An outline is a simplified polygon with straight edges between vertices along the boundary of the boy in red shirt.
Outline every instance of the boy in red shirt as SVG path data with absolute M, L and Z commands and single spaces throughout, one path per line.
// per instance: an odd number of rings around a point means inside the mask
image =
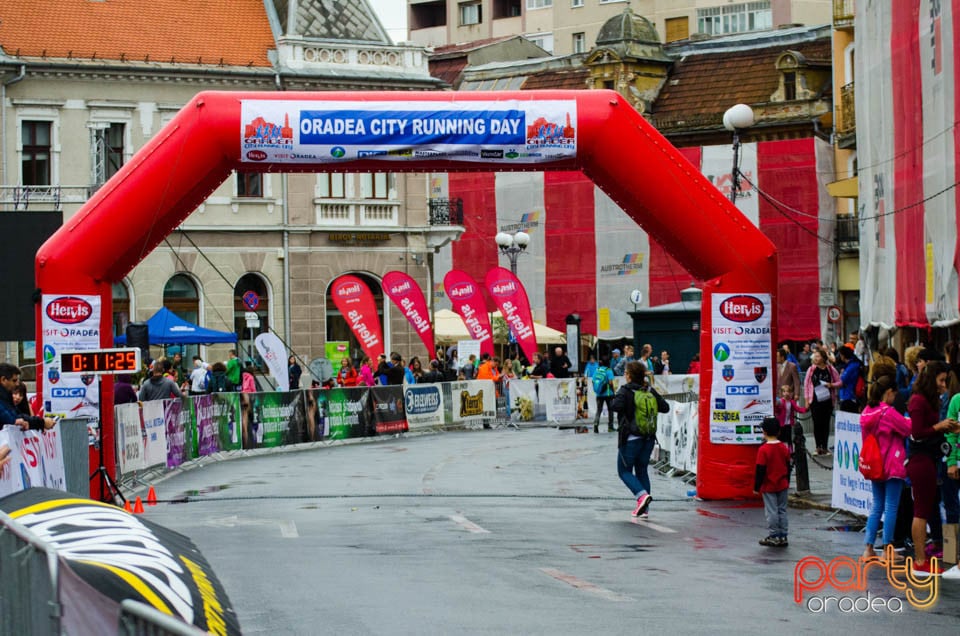
M 781 442 L 778 437 L 780 426 L 776 417 L 766 417 L 762 423 L 765 442 L 758 450 L 755 479 L 754 494 L 762 494 L 765 515 L 770 535 L 759 541 L 760 545 L 775 547 L 788 547 L 787 535 L 788 531 L 787 509 L 790 466 L 790 451 L 787 445 Z

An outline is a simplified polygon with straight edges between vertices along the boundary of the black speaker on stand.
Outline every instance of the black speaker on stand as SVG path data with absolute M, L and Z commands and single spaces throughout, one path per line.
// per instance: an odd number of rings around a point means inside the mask
M 149 363 L 149 338 L 148 327 L 146 323 L 129 323 L 126 327 L 125 334 L 128 347 L 135 347 L 141 349 L 141 359 L 143 364 Z

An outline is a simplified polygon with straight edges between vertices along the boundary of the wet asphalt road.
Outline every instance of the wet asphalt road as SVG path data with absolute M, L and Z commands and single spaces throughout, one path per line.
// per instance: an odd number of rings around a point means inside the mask
M 451 432 L 239 458 L 189 469 L 155 483 L 161 501 L 190 495 L 190 503 L 163 503 L 147 509 L 146 517 L 192 537 L 224 584 L 246 634 L 629 634 L 657 632 L 719 634 L 767 633 L 956 634 L 960 626 L 960 581 L 943 582 L 935 607 L 923 612 L 902 601 L 902 612 L 844 612 L 833 606 L 818 614 L 793 601 L 793 572 L 799 558 L 860 554 L 862 534 L 835 530 L 847 522 L 820 511 L 790 509 L 790 548 L 763 548 L 756 543 L 766 532 L 761 506 L 742 502 L 702 502 L 686 496 L 689 487 L 676 478 L 653 477 L 654 500 L 648 522 L 630 517 L 633 500 L 615 473 L 615 435 L 583 435 L 552 429 Z M 878 570 L 868 576 L 871 597 L 904 598 Z M 827 590 L 816 595 L 863 597 L 867 593 Z

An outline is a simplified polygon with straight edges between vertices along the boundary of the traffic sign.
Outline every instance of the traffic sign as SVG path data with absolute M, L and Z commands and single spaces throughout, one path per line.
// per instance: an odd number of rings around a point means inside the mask
M 260 299 L 257 293 L 251 290 L 248 290 L 243 294 L 242 299 L 244 306 L 251 310 L 256 310 L 259 305 Z

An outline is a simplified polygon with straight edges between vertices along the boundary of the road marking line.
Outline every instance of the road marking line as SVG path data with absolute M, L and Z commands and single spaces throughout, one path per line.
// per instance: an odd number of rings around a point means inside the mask
M 281 534 L 283 538 L 298 538 L 299 536 L 297 528 L 294 521 L 290 520 L 291 521 L 283 521 L 279 522 Z
M 464 529 L 472 533 L 489 533 L 491 532 L 479 526 L 461 515 L 450 515 L 449 518 Z
M 580 590 L 611 601 L 621 602 L 634 601 L 635 599 L 617 593 L 613 591 L 596 585 L 578 578 L 574 576 L 552 568 L 540 568 L 541 571 L 549 576 Z
M 632 517 L 631 521 L 633 524 L 645 527 L 648 527 L 658 532 L 664 533 L 666 534 L 677 533 L 677 531 L 673 529 L 663 526 L 649 522 L 640 518 Z

